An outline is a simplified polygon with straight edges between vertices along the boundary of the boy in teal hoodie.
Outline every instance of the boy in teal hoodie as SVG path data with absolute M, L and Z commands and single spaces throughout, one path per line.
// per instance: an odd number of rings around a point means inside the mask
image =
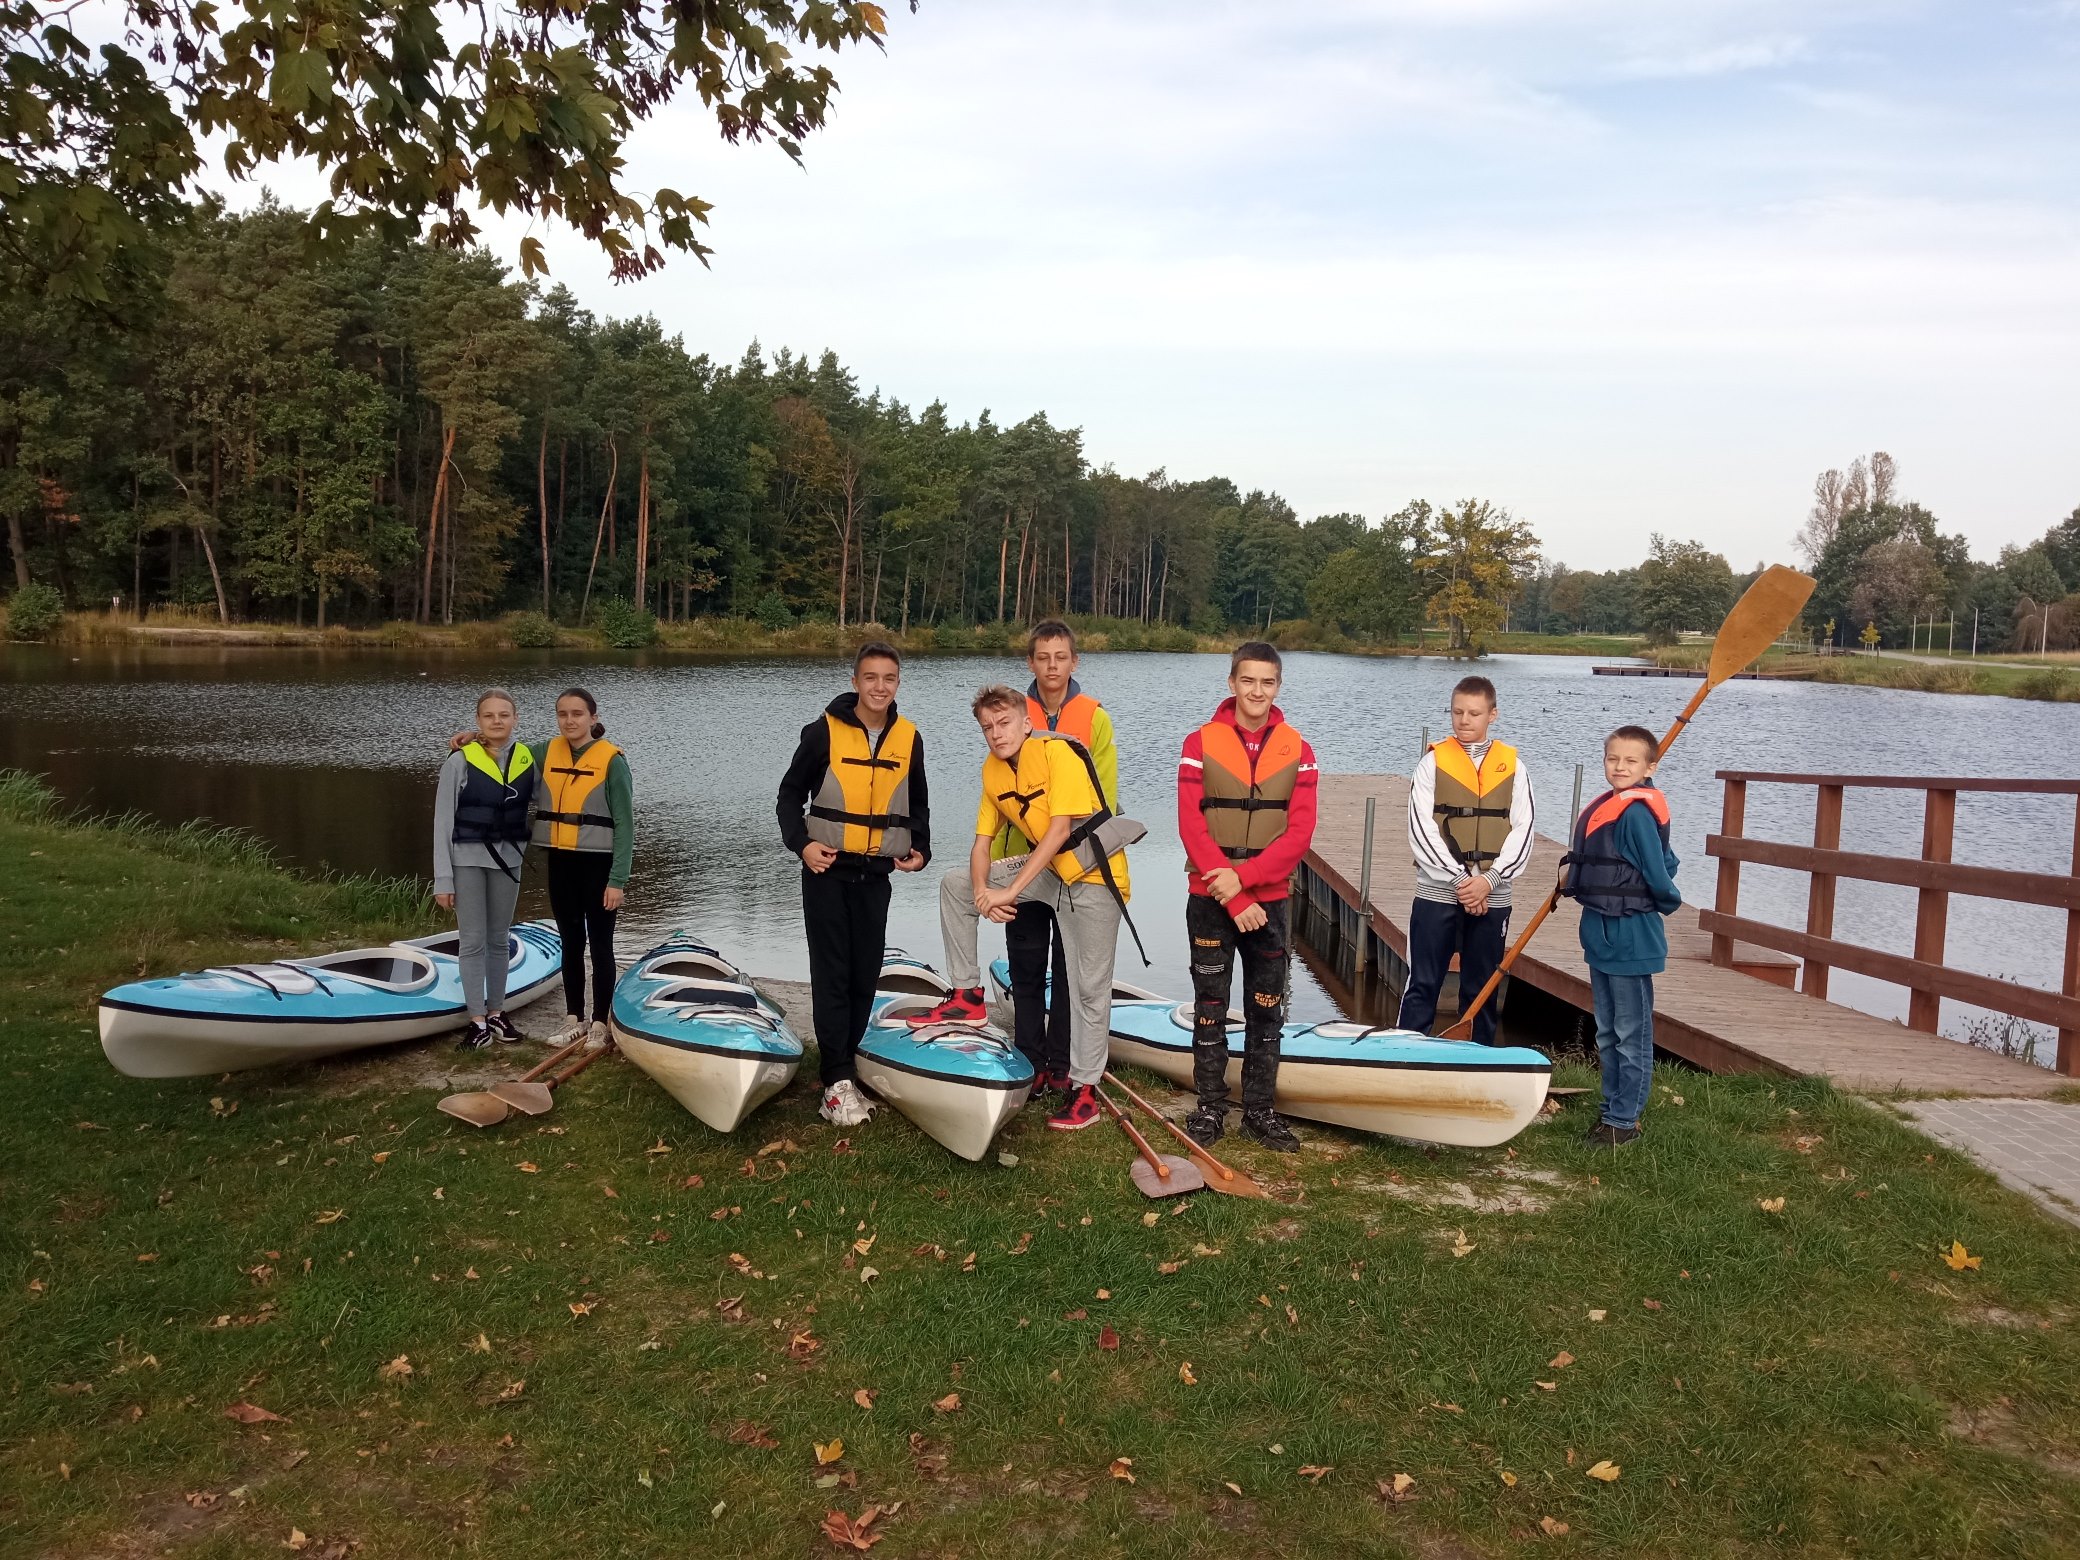
M 1667 941 L 1663 918 L 1676 912 L 1683 901 L 1673 878 L 1680 864 L 1669 846 L 1669 804 L 1652 780 L 1658 761 L 1658 741 L 1646 728 L 1630 724 L 1613 732 L 1605 743 L 1604 768 L 1611 789 L 1580 815 L 1565 865 L 1568 869 L 1566 892 L 1581 904 L 1580 937 L 1591 975 L 1603 1094 L 1601 1118 L 1587 1136 L 1590 1144 L 1617 1147 L 1637 1140 L 1651 1084 L 1653 976 L 1666 967 Z

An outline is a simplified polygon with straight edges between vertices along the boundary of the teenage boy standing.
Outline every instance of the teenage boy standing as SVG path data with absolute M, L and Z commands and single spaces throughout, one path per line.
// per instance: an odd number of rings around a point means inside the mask
M 1274 1100 L 1289 967 L 1287 900 L 1290 877 L 1309 847 L 1315 826 L 1318 772 L 1315 754 L 1275 704 L 1282 680 L 1282 658 L 1268 643 L 1250 641 L 1233 652 L 1228 699 L 1183 744 L 1177 783 L 1178 826 L 1190 867 L 1187 928 L 1192 941 L 1194 1082 L 1198 1101 L 1184 1128 L 1203 1148 L 1222 1138 L 1229 1107 L 1227 1013 L 1237 951 L 1247 996 L 1242 1084 L 1243 1132 L 1264 1145 L 1282 1151 L 1298 1150 L 1300 1142 L 1274 1111 Z
M 885 946 L 892 872 L 920 872 L 930 859 L 929 806 L 921 735 L 895 708 L 901 660 L 893 646 L 877 641 L 861 645 L 854 659 L 852 690 L 833 699 L 822 716 L 803 727 L 797 749 L 778 790 L 777 813 L 782 840 L 802 861 L 803 918 L 809 952 L 814 1026 L 818 1045 L 823 1118 L 845 1128 L 866 1122 L 874 1107 L 858 1091 L 854 1053 L 867 1025 Z
M 1399 1011 L 1398 1027 L 1427 1033 L 1434 1020 L 1438 995 L 1454 954 L 1458 955 L 1460 1003 L 1469 1003 L 1499 965 L 1505 948 L 1512 883 L 1530 861 L 1536 814 L 1530 780 L 1515 749 L 1488 735 L 1498 713 L 1495 687 L 1486 677 L 1469 676 L 1456 683 L 1450 704 L 1451 738 L 1436 744 L 1420 759 L 1412 776 L 1408 828 L 1417 881 L 1408 934 L 1409 979 Z M 1475 1018 L 1473 1039 L 1493 1045 L 1498 1025 L 1497 1005 L 1490 1001 Z
M 1107 1065 L 1110 1009 L 1117 933 L 1130 891 L 1125 847 L 1146 833 L 1138 823 L 1115 817 L 1102 799 L 1092 758 L 1075 739 L 1033 731 L 1025 699 L 1007 686 L 982 688 L 972 706 L 988 750 L 982 769 L 982 791 L 968 865 L 948 871 L 941 883 L 940 912 L 947 973 L 957 991 L 946 1003 L 909 1021 L 921 1025 L 964 1016 L 964 1008 L 980 1008 L 979 920 L 1010 924 L 1021 901 L 1036 900 L 1052 907 L 1065 949 L 1071 1012 L 1068 1097 L 1048 1123 L 1057 1130 L 1077 1130 L 1100 1119 L 1095 1089 Z M 992 841 L 1007 824 L 1033 843 L 1023 858 L 993 858 Z
M 1068 1090 L 1072 1008 L 1065 945 L 1057 933 L 1053 906 L 1037 900 L 1024 900 L 1004 930 L 1017 1044 L 1036 1069 L 1035 1093 Z M 1075 738 L 1089 752 L 1105 805 L 1118 812 L 1117 754 L 1113 726 L 1108 711 L 1076 682 L 1079 658 L 1072 629 L 1057 618 L 1038 623 L 1029 635 L 1027 663 L 1032 679 L 1025 698 L 1032 728 Z M 1028 854 L 1033 843 L 1008 822 L 991 843 L 993 860 Z

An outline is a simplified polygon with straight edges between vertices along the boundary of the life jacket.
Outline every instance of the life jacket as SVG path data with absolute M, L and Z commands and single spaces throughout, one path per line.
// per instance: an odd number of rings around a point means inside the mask
M 1236 726 L 1218 719 L 1200 727 L 1204 791 L 1199 804 L 1213 840 L 1230 861 L 1239 862 L 1260 854 L 1285 832 L 1305 746 L 1298 732 L 1280 721 L 1265 731 L 1254 762 Z
M 1060 711 L 1053 717 L 1049 716 L 1038 696 L 1036 682 L 1028 687 L 1027 704 L 1030 721 L 1036 731 L 1044 730 L 1075 738 L 1087 747 L 1093 746 L 1095 716 L 1102 707 L 1099 701 L 1082 691 L 1073 678 L 1068 685 L 1068 695 Z
M 807 809 L 806 827 L 810 838 L 848 855 L 898 859 L 911 851 L 910 776 L 917 739 L 916 727 L 905 717 L 892 716 L 876 749 L 863 725 L 827 712 L 825 716 L 829 737 L 829 766 Z
M 1624 810 L 1635 802 L 1644 803 L 1655 818 L 1662 848 L 1669 847 L 1670 810 L 1664 793 L 1645 783 L 1620 792 L 1605 793 L 1578 818 L 1570 849 L 1561 864 L 1568 869 L 1564 892 L 1588 908 L 1612 917 L 1658 910 L 1643 873 L 1615 847 L 1615 826 Z
M 485 844 L 503 871 L 518 878 L 518 863 L 508 864 L 499 846 L 513 844 L 524 846 L 530 836 L 530 811 L 538 779 L 529 748 L 516 741 L 508 751 L 508 767 L 502 773 L 492 755 L 479 742 L 471 742 L 461 750 L 465 761 L 464 783 L 456 801 L 451 839 L 456 842 Z
M 610 763 L 621 750 L 606 739 L 596 739 L 575 755 L 567 739 L 559 735 L 548 745 L 541 785 L 543 803 L 534 814 L 533 844 L 543 847 L 610 854 L 615 849 L 615 831 L 605 783 Z
M 1500 741 L 1490 742 L 1477 772 L 1464 746 L 1454 738 L 1432 745 L 1435 767 L 1433 815 L 1438 831 L 1454 858 L 1469 875 L 1478 875 L 1497 859 L 1510 831 L 1509 821 L 1519 763 L 1517 750 Z
M 1098 804 L 1095 812 L 1073 816 L 1068 840 L 1049 867 L 1067 884 L 1101 880 L 1116 901 L 1145 965 L 1150 963 L 1128 909 L 1126 895 L 1113 860 L 1127 848 L 1147 835 L 1141 823 L 1115 814 L 1105 801 L 1094 761 L 1084 743 L 1058 732 L 1034 730 L 1021 746 L 1015 764 L 989 754 L 983 766 L 983 788 L 1000 812 L 1031 842 L 1046 832 L 1046 824 L 1030 821 L 1031 808 L 1046 796 L 1047 742 L 1063 742 L 1082 762 Z

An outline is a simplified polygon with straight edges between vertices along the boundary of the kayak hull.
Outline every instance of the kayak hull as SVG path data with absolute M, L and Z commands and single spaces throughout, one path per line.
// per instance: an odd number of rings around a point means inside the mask
M 861 1082 L 950 1152 L 968 1161 L 982 1160 L 1000 1130 L 1023 1108 L 1035 1083 L 1032 1066 L 1001 1031 L 987 1024 L 942 1024 L 914 1030 L 905 1017 L 934 1005 L 935 996 L 920 994 L 878 996 L 870 1025 L 857 1051 L 856 1062 Z
M 624 1055 L 702 1123 L 720 1133 L 731 1133 L 762 1105 L 786 1088 L 798 1071 L 804 1048 L 778 1009 L 718 953 L 681 936 L 653 948 L 626 971 L 616 985 L 610 1012 L 610 1032 Z
M 1275 1104 L 1284 1114 L 1423 1143 L 1480 1148 L 1505 1144 L 1538 1117 L 1550 1084 L 1551 1062 L 1540 1053 L 1525 1047 L 1490 1047 L 1353 1024 L 1287 1025 L 1283 1033 Z M 1192 1084 L 1190 1010 L 1159 999 L 1114 1000 L 1109 1051 L 1114 1064 L 1143 1067 L 1187 1088 Z M 1229 1060 L 1226 1077 L 1231 1098 L 1240 1099 L 1243 1031 L 1233 1023 L 1227 1030 Z
M 201 1076 L 286 1065 L 442 1035 L 460 1028 L 467 1018 L 452 932 L 388 945 L 263 964 L 238 965 L 119 986 L 102 995 L 98 1012 L 99 1033 L 107 1060 L 126 1076 L 160 1079 Z M 507 1008 L 517 1011 L 548 991 L 561 976 L 561 943 L 552 923 L 522 923 L 510 933 Z

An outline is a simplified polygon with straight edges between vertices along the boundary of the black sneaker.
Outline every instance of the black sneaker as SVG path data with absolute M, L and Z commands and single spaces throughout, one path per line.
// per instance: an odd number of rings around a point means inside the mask
M 1622 1147 L 1639 1139 L 1643 1135 L 1640 1127 L 1620 1127 L 1600 1122 L 1586 1134 L 1585 1142 L 1592 1147 Z
M 1224 1135 L 1228 1107 L 1224 1105 L 1201 1104 L 1188 1115 L 1184 1123 L 1184 1131 L 1200 1148 L 1212 1148 Z
M 1242 1132 L 1263 1146 L 1279 1152 L 1298 1152 L 1302 1146 L 1300 1141 L 1274 1110 L 1267 1108 L 1259 1110 L 1245 1110 L 1242 1119 Z
M 505 1014 L 501 1013 L 487 1018 L 486 1024 L 497 1041 L 504 1044 L 518 1044 L 526 1038 Z
M 471 1018 L 458 1044 L 458 1050 L 473 1050 L 482 1048 L 491 1044 L 495 1036 L 495 1032 L 490 1023 L 482 1018 Z

